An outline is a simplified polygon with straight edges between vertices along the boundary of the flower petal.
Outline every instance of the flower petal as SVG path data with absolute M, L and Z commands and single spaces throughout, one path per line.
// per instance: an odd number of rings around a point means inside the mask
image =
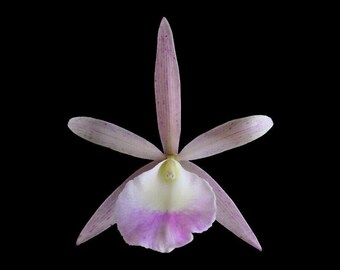
M 153 160 L 162 160 L 164 157 L 163 153 L 155 146 L 143 138 L 127 130 L 108 122 L 88 117 L 76 117 L 69 120 L 68 127 L 77 135 L 91 142 L 111 149 L 123 153 L 136 157 Z
M 179 70 L 175 50 L 173 38 L 171 29 L 167 20 L 164 17 L 159 27 L 156 59 L 155 76 L 155 89 L 156 105 L 158 126 L 164 152 L 169 155 L 178 153 L 178 149 L 181 127 L 181 109 L 180 86 L 180 81 Z
M 183 169 L 181 165 L 176 161 L 171 159 L 162 162 L 150 170 L 138 176 L 127 184 L 117 199 L 115 211 L 117 225 L 120 232 L 127 243 L 131 245 L 137 245 L 152 249 L 161 252 L 170 252 L 175 248 L 183 246 L 192 241 L 193 238 L 192 233 L 199 233 L 208 229 L 214 221 L 216 216 L 216 204 L 214 192 L 207 182 L 198 176 Z
M 261 251 L 262 249 L 255 235 L 240 212 L 235 204 L 227 194 L 218 184 L 211 176 L 202 169 L 193 163 L 189 161 L 181 161 L 182 166 L 189 171 L 193 173 L 206 180 L 210 185 L 213 189 L 215 193 L 217 206 L 217 215 L 216 217 L 217 221 L 237 236 L 252 246 Z
M 101 205 L 96 211 L 81 232 L 77 240 L 76 244 L 79 245 L 94 237 L 110 227 L 116 223 L 114 216 L 114 207 L 118 196 L 125 186 L 127 182 L 144 172 L 149 170 L 155 166 L 160 162 L 158 161 L 153 161 L 139 169 L 130 176 L 110 195 Z
M 193 160 L 208 157 L 246 144 L 264 135 L 273 125 L 271 118 L 263 115 L 256 115 L 237 119 L 227 122 L 197 137 L 184 147 L 179 155 L 181 160 Z

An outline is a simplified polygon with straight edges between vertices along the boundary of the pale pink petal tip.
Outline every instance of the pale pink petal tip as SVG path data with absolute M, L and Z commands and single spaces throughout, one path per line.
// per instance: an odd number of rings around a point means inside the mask
M 161 21 L 161 26 L 164 26 L 165 25 L 170 28 L 170 26 L 168 20 L 167 21 L 166 17 L 163 17 Z
M 254 242 L 252 246 L 257 249 L 257 250 L 262 251 L 262 248 L 257 238 L 255 236 Z
M 169 174 L 165 165 L 169 161 L 164 161 L 152 169 L 142 174 L 128 183 L 117 199 L 115 211 L 115 218 L 120 232 L 127 244 L 140 246 L 164 253 L 170 252 L 174 249 L 185 245 L 192 241 L 193 237 L 192 233 L 200 233 L 208 229 L 214 221 L 216 216 L 216 205 L 215 196 L 211 188 L 207 182 L 196 175 L 184 170 L 180 164 L 176 161 L 172 161 L 174 171 L 170 169 Z M 171 180 L 163 178 L 164 175 L 170 175 Z

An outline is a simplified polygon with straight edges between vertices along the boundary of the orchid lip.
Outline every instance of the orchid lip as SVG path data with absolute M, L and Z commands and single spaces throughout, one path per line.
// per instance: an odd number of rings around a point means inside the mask
M 214 192 L 210 186 L 206 181 L 195 174 L 185 170 L 179 162 L 173 159 L 168 159 L 161 162 L 149 171 L 145 172 L 126 184 L 118 198 L 115 207 L 115 217 L 119 230 L 126 242 L 132 245 L 140 245 L 161 252 L 170 252 L 175 248 L 180 247 L 191 242 L 193 238 L 192 233 L 197 233 L 202 232 L 208 229 L 216 219 L 216 200 Z

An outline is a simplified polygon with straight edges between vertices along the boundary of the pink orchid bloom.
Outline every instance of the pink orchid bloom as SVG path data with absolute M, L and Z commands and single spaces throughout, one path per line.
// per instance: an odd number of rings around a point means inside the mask
M 179 142 L 181 127 L 181 113 L 180 80 L 172 32 L 167 20 L 163 18 L 159 27 L 157 49 L 155 73 L 155 91 L 158 126 L 163 149 L 163 153 L 155 146 L 143 138 L 131 132 L 113 124 L 100 120 L 88 117 L 77 117 L 70 119 L 68 126 L 75 134 L 93 143 L 133 156 L 153 161 L 138 170 L 122 183 L 102 204 L 88 222 L 80 234 L 77 241 L 78 245 L 92 238 L 115 224 L 126 242 L 131 245 L 141 246 L 160 252 L 170 252 L 174 249 L 186 245 L 194 239 L 192 233 L 201 233 L 210 228 L 215 220 L 246 242 L 261 251 L 261 247 L 255 235 L 236 206 L 230 198 L 210 175 L 190 161 L 211 156 L 248 143 L 262 136 L 272 127 L 273 123 L 269 117 L 261 115 L 250 116 L 227 122 L 195 138 L 178 153 Z

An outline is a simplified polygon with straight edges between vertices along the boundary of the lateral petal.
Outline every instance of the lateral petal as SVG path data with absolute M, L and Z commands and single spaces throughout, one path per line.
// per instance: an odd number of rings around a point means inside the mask
M 154 145 L 143 138 L 129 131 L 114 124 L 101 120 L 89 117 L 76 117 L 69 120 L 68 126 L 72 132 L 84 139 L 96 144 L 106 147 L 116 151 L 136 157 L 152 160 L 160 160 L 164 158 L 163 153 Z
M 193 160 L 208 157 L 246 144 L 264 135 L 273 125 L 271 118 L 263 115 L 256 115 L 237 119 L 227 122 L 197 137 L 184 147 L 178 156 L 183 160 Z

